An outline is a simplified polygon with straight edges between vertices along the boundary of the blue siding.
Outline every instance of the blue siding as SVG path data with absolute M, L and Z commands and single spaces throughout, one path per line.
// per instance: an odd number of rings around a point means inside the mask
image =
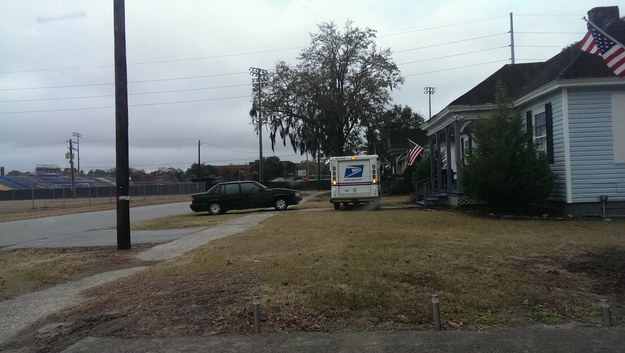
M 551 165 L 551 169 L 556 175 L 555 185 L 554 185 L 550 199 L 558 201 L 566 202 L 566 176 L 564 140 L 563 117 L 562 95 L 559 91 L 558 94 L 548 98 L 551 100 L 545 102 L 545 104 L 551 102 L 552 106 L 553 130 L 554 163 Z
M 563 119 L 562 96 L 560 90 L 557 93 L 540 99 L 522 107 L 519 111 L 523 114 L 529 110 L 533 111 L 538 106 L 543 107 L 548 103 L 552 103 L 553 133 L 554 161 L 550 166 L 553 173 L 556 174 L 556 178 L 550 199 L 556 201 L 566 202 L 566 177 L 564 140 Z
M 608 195 L 610 201 L 625 201 L 625 165 L 615 165 L 614 160 L 613 149 L 611 93 L 616 91 L 604 89 L 579 89 L 569 89 L 569 129 L 570 139 L 572 203 L 587 202 L 598 202 L 600 195 Z

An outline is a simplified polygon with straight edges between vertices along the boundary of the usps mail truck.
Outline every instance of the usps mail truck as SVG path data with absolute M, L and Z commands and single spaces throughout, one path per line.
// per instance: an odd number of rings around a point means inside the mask
M 379 207 L 380 195 L 379 179 L 380 175 L 380 169 L 377 155 L 361 155 L 359 156 L 349 156 L 331 157 L 328 161 L 330 167 L 331 177 L 331 196 L 330 200 L 336 210 L 340 209 L 341 203 L 346 206 L 349 205 L 357 205 L 365 203 L 370 204 L 376 209 Z

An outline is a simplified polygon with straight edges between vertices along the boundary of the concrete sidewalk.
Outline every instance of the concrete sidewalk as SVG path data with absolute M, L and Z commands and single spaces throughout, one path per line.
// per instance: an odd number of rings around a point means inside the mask
M 139 338 L 87 337 L 65 350 L 64 353 L 95 352 L 221 352 L 225 353 L 236 352 L 240 353 L 257 352 L 296 352 L 300 353 L 327 352 L 390 352 L 397 353 L 420 352 L 558 352 L 625 352 L 625 328 L 540 328 L 493 330 L 470 332 L 449 331 L 387 332 L 325 333 L 308 333 L 241 335 L 223 335 L 192 337 L 150 338 Z
M 0 345 L 7 342 L 14 336 L 34 322 L 46 316 L 71 306 L 79 302 L 82 298 L 81 294 L 84 290 L 95 287 L 120 278 L 125 277 L 147 268 L 148 267 L 135 267 L 123 270 L 102 273 L 73 282 L 52 287 L 42 291 L 31 293 L 5 301 L 0 302 Z M 158 261 L 170 259 L 181 255 L 190 250 L 214 240 L 243 231 L 274 215 L 273 211 L 266 212 L 255 212 L 248 215 L 225 222 L 218 226 L 197 232 L 169 243 L 162 244 L 140 253 L 138 257 L 143 260 Z

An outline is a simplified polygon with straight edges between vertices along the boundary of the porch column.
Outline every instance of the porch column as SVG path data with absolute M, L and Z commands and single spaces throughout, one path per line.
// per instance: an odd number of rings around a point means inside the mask
M 434 183 L 435 159 L 435 155 L 436 155 L 434 147 L 433 139 L 433 135 L 429 135 L 428 138 L 429 147 L 430 153 L 430 182 L 429 180 L 430 185 L 430 189 L 433 193 L 434 189 Z
M 440 135 L 441 131 L 440 130 L 436 132 L 437 157 L 436 160 L 436 166 L 437 184 L 437 188 L 436 188 L 438 192 L 442 190 L 442 172 L 441 174 L 442 167 L 441 152 Z
M 447 125 L 445 128 L 446 157 L 447 163 L 446 169 L 447 173 L 446 177 L 447 179 L 447 190 L 448 192 L 452 190 L 453 174 L 452 176 L 453 171 L 451 165 L 451 154 L 450 131 L 450 125 Z
M 457 118 L 454 123 L 455 133 L 455 149 L 457 169 L 457 191 L 462 194 L 463 190 L 461 180 L 461 170 L 459 166 L 462 161 L 461 138 L 460 140 L 461 133 L 460 128 L 460 124 Z

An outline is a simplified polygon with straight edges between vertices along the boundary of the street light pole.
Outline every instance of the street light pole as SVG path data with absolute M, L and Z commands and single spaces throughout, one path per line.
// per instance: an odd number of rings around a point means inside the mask
M 435 87 L 431 87 L 427 86 L 429 87 L 424 87 L 424 94 L 428 94 L 429 108 L 429 118 L 430 120 L 432 116 L 431 107 L 431 97 L 435 92 L 436 91 Z
M 258 122 L 259 144 L 259 153 L 258 176 L 258 181 L 261 182 L 263 181 L 262 174 L 262 167 L 263 163 L 262 158 L 262 121 L 261 96 L 262 80 L 267 76 L 267 71 L 259 68 L 254 67 L 250 67 L 249 72 L 253 77 L 252 82 L 258 84 L 258 97 L 257 110 Z

